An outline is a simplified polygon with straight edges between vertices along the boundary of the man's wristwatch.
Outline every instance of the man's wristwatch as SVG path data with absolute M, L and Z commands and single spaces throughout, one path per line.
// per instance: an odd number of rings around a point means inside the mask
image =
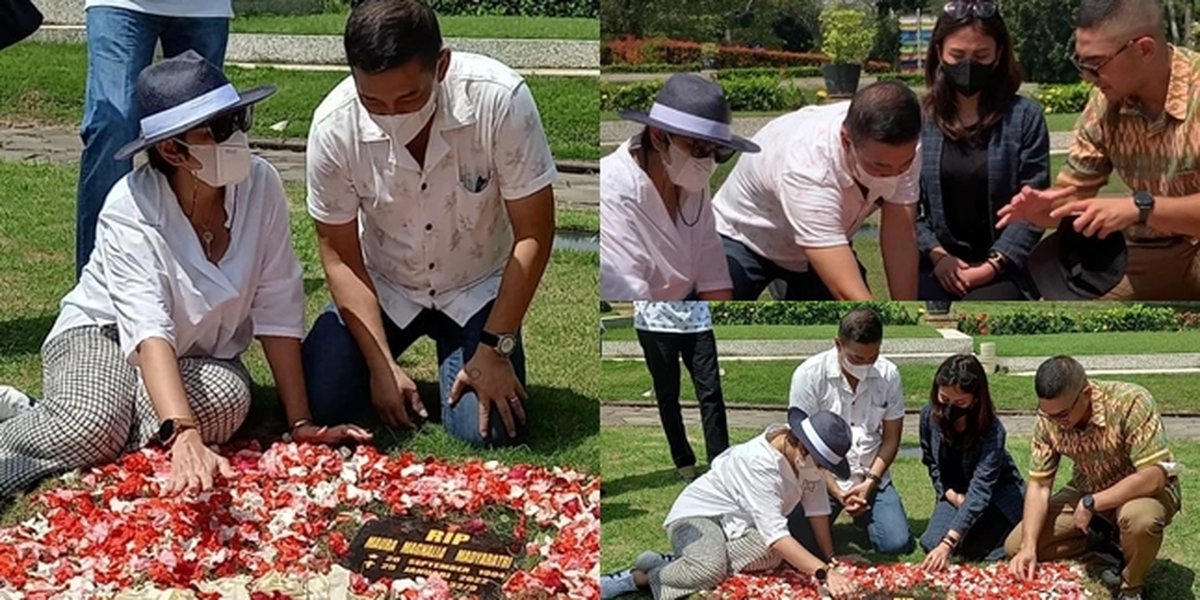
M 1148 192 L 1144 191 L 1136 191 L 1133 196 L 1134 202 L 1137 207 L 1139 212 L 1138 221 L 1138 225 L 1146 225 L 1149 217 L 1155 205 L 1155 197 Z
M 167 447 L 171 446 L 180 433 L 189 429 L 196 429 L 198 425 L 195 419 L 178 417 L 180 418 L 172 418 L 162 421 L 158 433 L 158 440 L 162 446 Z
M 882 485 L 882 478 L 879 476 L 871 472 L 868 472 L 865 477 L 868 480 L 872 481 L 878 486 Z
M 485 330 L 481 332 L 480 338 L 480 342 L 493 348 L 497 353 L 503 357 L 508 358 L 515 352 L 517 345 L 517 338 L 515 334 L 493 334 Z
M 1081 502 L 1084 508 L 1090 511 L 1094 512 L 1095 510 L 1094 498 L 1092 494 L 1087 494 L 1082 497 Z

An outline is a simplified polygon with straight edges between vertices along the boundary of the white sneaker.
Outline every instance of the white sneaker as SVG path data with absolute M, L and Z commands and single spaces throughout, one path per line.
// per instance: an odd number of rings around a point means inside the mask
M 634 569 L 647 573 L 664 566 L 674 560 L 674 555 L 666 554 L 648 550 L 639 555 L 634 564 Z
M 600 577 L 600 596 L 601 600 L 608 600 L 622 595 L 634 593 L 638 591 L 634 578 L 632 570 L 630 569 L 615 573 L 605 574 Z
M 3 422 L 14 417 L 21 412 L 27 410 L 33 406 L 33 402 L 31 398 L 21 391 L 13 387 L 9 386 L 0 385 L 0 422 Z

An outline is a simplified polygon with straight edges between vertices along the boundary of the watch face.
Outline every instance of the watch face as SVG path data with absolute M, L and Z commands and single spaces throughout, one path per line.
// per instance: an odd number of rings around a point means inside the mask
M 506 335 L 500 337 L 496 347 L 500 353 L 506 356 L 510 355 L 516 350 L 516 336 Z
M 1154 203 L 1154 198 L 1149 194 L 1144 192 L 1140 192 L 1134 195 L 1135 204 L 1140 208 L 1144 208 L 1144 209 L 1152 207 Z
M 161 423 L 158 434 L 158 438 L 160 442 L 164 443 L 171 439 L 175 430 L 175 424 L 173 420 L 168 420 Z

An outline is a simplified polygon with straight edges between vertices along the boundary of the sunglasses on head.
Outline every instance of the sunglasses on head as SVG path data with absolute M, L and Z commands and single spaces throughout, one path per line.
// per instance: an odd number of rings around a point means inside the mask
M 727 162 L 736 154 L 735 150 L 709 142 L 685 137 L 688 141 L 690 149 L 690 155 L 694 158 L 702 160 L 712 157 L 717 163 L 722 164 Z M 669 143 L 673 135 L 668 134 L 667 136 Z
M 981 19 L 989 19 L 995 17 L 999 11 L 996 2 L 986 1 L 975 1 L 955 0 L 948 3 L 944 6 L 944 14 L 952 20 L 958 20 L 973 17 Z
M 227 140 L 237 131 L 248 133 L 253 125 L 253 106 L 248 106 L 238 110 L 218 116 L 210 120 L 200 127 L 209 129 L 215 143 L 220 144 Z

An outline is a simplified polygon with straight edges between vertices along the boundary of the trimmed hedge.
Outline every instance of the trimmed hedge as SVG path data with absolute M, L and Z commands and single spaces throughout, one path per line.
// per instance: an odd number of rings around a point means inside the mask
M 429 0 L 430 5 L 440 14 L 451 15 L 494 15 L 599 18 L 599 0 Z
M 732 110 L 740 112 L 748 111 L 765 112 L 788 111 L 799 109 L 808 104 L 808 99 L 803 91 L 781 81 L 778 77 L 762 75 L 740 75 L 732 77 L 726 75 L 720 80 Z M 630 84 L 616 85 L 600 83 L 601 111 L 612 111 L 626 109 L 647 110 L 664 83 L 659 81 L 648 81 Z
M 710 302 L 713 325 L 837 325 L 849 311 L 859 308 L 870 308 L 878 312 L 885 325 L 914 325 L 919 323 L 919 315 L 909 311 L 903 304 L 891 302 L 797 302 L 777 301 L 743 302 Z
M 1188 329 L 1200 329 L 1200 314 L 1191 312 L 1178 312 L 1168 307 L 1159 307 L 1134 304 L 1097 311 L 1081 312 L 1046 310 L 1023 310 L 1018 312 L 991 314 L 984 313 L 959 315 L 958 330 L 971 335 L 1022 335 L 1039 334 L 1156 331 L 1176 331 Z
M 923 86 L 925 83 L 925 78 L 923 73 L 899 72 L 889 72 L 887 73 L 882 73 L 877 76 L 877 81 L 898 81 L 909 86 Z
M 790 68 L 806 66 L 817 67 L 830 63 L 826 55 L 818 53 L 804 53 L 731 46 L 719 46 L 694 42 L 661 38 L 642 39 L 625 37 L 611 40 L 604 43 L 601 50 L 601 65 L 613 65 L 673 64 L 684 65 L 702 64 L 709 68 L 721 69 L 767 67 Z M 863 68 L 868 72 L 874 73 L 891 71 L 891 64 L 871 60 Z
M 1089 99 L 1094 88 L 1090 84 L 1084 83 L 1076 84 L 1060 84 L 1039 86 L 1033 96 L 1044 107 L 1046 114 L 1061 113 L 1078 113 L 1083 111 Z
M 501 15 L 506 16 L 599 18 L 599 0 L 428 0 L 429 5 L 440 15 Z M 325 5 L 326 10 L 347 11 L 355 0 L 319 0 Z

